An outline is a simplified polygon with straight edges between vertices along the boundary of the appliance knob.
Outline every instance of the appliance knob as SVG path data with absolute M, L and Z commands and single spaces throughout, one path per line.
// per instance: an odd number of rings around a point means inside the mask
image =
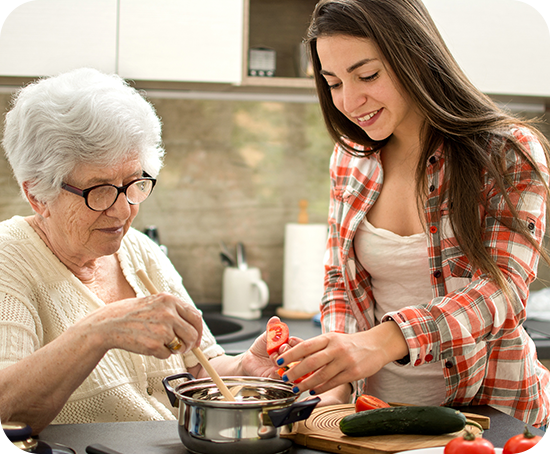
M 33 452 L 38 444 L 38 441 L 32 438 L 32 429 L 26 424 L 19 422 L 7 422 L 0 425 L 0 453 L 18 453 Z

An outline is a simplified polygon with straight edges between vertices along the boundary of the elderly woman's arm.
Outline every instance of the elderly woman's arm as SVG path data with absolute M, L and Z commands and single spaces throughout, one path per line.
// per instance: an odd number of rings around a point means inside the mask
M 70 396 L 88 376 L 109 349 L 118 348 L 139 354 L 150 355 L 163 359 L 169 357 L 171 353 L 166 346 L 176 335 L 183 341 L 185 350 L 198 346 L 202 335 L 202 321 L 199 311 L 170 294 L 162 293 L 157 295 L 115 302 L 95 311 L 75 324 L 54 340 L 16 363 L 0 371 L 0 420 L 25 422 L 32 427 L 33 433 L 37 434 L 55 418 Z

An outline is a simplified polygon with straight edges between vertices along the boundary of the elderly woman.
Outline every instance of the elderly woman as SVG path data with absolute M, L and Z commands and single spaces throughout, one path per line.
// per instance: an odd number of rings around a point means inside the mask
M 20 91 L 6 117 L 3 143 L 8 160 L 24 195 L 35 214 L 26 218 L 16 216 L 0 224 L 0 400 L 0 420 L 24 421 L 37 433 L 50 423 L 81 423 L 114 421 L 175 419 L 160 381 L 166 376 L 186 370 L 196 376 L 205 376 L 190 348 L 199 346 L 221 375 L 276 376 L 272 361 L 266 354 L 265 334 L 259 337 L 250 350 L 237 357 L 226 356 L 209 331 L 182 284 L 181 277 L 159 247 L 131 226 L 141 204 L 152 193 L 162 163 L 161 126 L 152 106 L 119 77 L 106 75 L 91 69 L 81 69 L 33 83 Z M 150 295 L 135 272 L 144 270 L 161 293 Z

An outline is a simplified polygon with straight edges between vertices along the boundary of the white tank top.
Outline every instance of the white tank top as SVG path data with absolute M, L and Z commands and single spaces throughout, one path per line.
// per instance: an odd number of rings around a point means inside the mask
M 355 252 L 359 261 L 371 276 L 372 291 L 376 302 L 374 309 L 375 317 L 377 324 L 386 313 L 399 310 L 403 307 L 427 303 L 433 298 L 429 272 L 429 264 L 426 234 L 422 233 L 409 236 L 401 236 L 387 230 L 374 227 L 365 219 L 359 228 L 354 241 Z M 420 405 L 441 405 L 445 399 L 445 384 L 442 366 L 440 362 L 414 367 L 410 365 L 402 366 L 390 363 L 377 373 L 367 379 L 367 393 L 388 402 L 396 402 Z

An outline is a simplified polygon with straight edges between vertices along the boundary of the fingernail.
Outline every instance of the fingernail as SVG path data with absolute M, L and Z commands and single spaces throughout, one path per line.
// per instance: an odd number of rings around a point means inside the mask
M 298 393 L 300 392 L 299 388 L 296 386 L 294 386 L 292 390 L 293 392 L 297 394 Z
M 284 376 L 283 374 L 282 379 L 284 382 L 288 382 L 289 379 L 288 378 L 285 374 Z
M 310 390 L 309 393 L 310 395 L 314 395 L 317 393 L 313 390 Z
M 277 365 L 281 366 L 282 365 L 284 364 L 284 360 L 283 358 L 279 358 L 277 361 Z

